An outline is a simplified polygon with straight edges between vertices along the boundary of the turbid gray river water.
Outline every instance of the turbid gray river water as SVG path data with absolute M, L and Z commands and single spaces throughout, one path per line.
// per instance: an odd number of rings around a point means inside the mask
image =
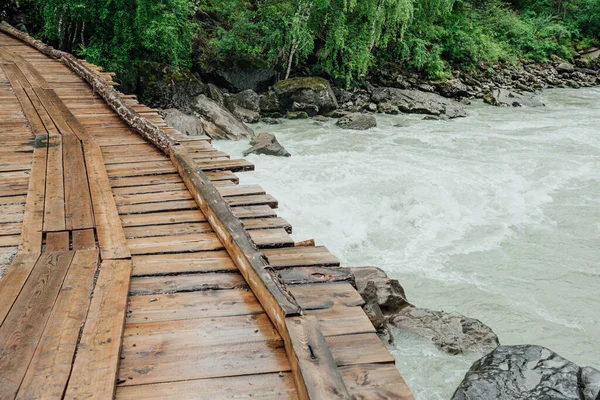
M 504 345 L 530 343 L 544 345 L 576 363 L 600 368 L 600 89 L 550 90 L 541 95 L 545 108 L 497 108 L 478 103 L 469 107 L 469 117 L 445 122 L 422 121 L 422 116 L 410 115 L 389 116 L 377 115 L 378 127 L 367 131 L 350 131 L 337 128 L 333 122 L 287 121 L 277 126 L 254 126 L 255 131 L 275 133 L 282 144 L 294 155 L 288 159 L 254 155 L 247 158 L 256 164 L 257 172 L 242 174 L 242 183 L 258 183 L 281 202 L 279 214 L 293 224 L 296 241 L 315 237 L 317 244 L 326 245 L 346 266 L 377 265 L 402 283 L 410 301 L 422 307 L 458 312 L 481 320 L 493 328 Z M 418 400 L 449 399 L 473 361 L 481 355 L 450 356 L 417 339 L 397 334 L 394 352 L 400 370 Z M 216 142 L 216 146 L 239 158 L 248 143 Z

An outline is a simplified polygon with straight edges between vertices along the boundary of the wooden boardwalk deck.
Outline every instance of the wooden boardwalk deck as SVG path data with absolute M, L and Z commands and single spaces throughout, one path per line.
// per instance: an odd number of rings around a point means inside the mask
M 13 36 L 14 30 L 4 25 L 0 36 L 0 263 L 6 270 L 0 281 L 0 399 L 111 399 L 239 399 L 409 399 L 413 398 L 360 305 L 364 303 L 352 284 L 352 277 L 324 247 L 294 247 L 289 223 L 276 216 L 277 201 L 257 185 L 241 186 L 235 173 L 254 168 L 246 160 L 235 160 L 211 146 L 209 137 L 187 137 L 166 126 L 159 113 L 120 93 L 117 100 L 125 103 L 149 124 L 168 136 L 169 144 L 159 149 L 130 127 L 104 98 L 62 60 L 50 57 Z M 95 78 L 112 85 L 111 76 L 84 61 L 78 63 Z

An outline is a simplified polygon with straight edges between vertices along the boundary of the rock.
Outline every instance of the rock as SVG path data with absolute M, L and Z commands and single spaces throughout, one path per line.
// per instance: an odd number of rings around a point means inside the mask
M 260 104 L 260 98 L 258 94 L 252 90 L 248 89 L 238 93 L 234 94 L 228 96 L 225 102 L 229 109 L 229 104 L 236 104 L 241 107 L 258 113 L 261 111 Z
M 209 97 L 216 102 L 221 105 L 224 105 L 224 99 L 222 91 L 215 85 L 211 83 L 210 82 L 207 86 L 207 93 L 208 97 Z
M 496 106 L 505 106 L 520 107 L 524 106 L 529 107 L 533 107 L 544 106 L 544 104 L 542 103 L 533 96 L 528 94 L 520 94 L 504 89 L 491 89 L 484 97 L 484 102 Z
M 292 111 L 297 112 L 297 111 L 301 111 L 306 112 L 309 116 L 313 116 L 318 114 L 319 110 L 318 106 L 314 104 L 302 103 L 294 102 L 292 105 Z
M 372 100 L 378 103 L 385 102 L 397 106 L 403 112 L 436 115 L 440 115 L 444 114 L 450 118 L 465 117 L 467 114 L 464 107 L 459 103 L 451 99 L 446 98 L 434 93 L 422 92 L 422 91 L 382 87 L 373 89 Z
M 210 66 L 210 71 L 204 71 L 203 74 L 209 80 L 216 82 L 219 86 L 227 88 L 230 92 L 238 92 L 250 89 L 256 92 L 260 92 L 265 91 L 275 82 L 277 74 L 275 70 L 252 66 L 241 66 L 237 65 L 231 66 L 226 66 L 218 65 L 216 66 Z
M 565 62 L 561 62 L 554 68 L 556 69 L 558 73 L 569 73 L 573 72 L 575 68 L 572 64 Z
M 319 115 L 311 117 L 313 120 L 321 122 L 325 122 L 329 120 L 329 118 L 324 116 Z
M 377 112 L 377 108 L 378 110 L 377 104 L 373 103 L 368 103 L 364 105 L 363 108 L 371 112 Z
M 298 112 L 287 112 L 285 116 L 285 118 L 293 120 L 294 119 L 306 119 L 308 118 L 308 114 L 306 112 L 302 111 Z
M 337 126 L 347 129 L 358 130 L 366 130 L 377 126 L 376 120 L 374 116 L 370 114 L 357 113 L 353 113 L 339 119 L 336 123 Z
M 376 267 L 355 267 L 350 269 L 354 276 L 357 289 L 366 303 L 375 303 L 385 315 L 392 315 L 411 305 L 407 301 L 404 290 L 398 281 L 388 277 L 384 271 Z
M 291 155 L 277 140 L 273 134 L 265 133 L 261 133 L 249 143 L 253 146 L 243 152 L 243 155 L 246 156 L 250 154 L 260 154 L 284 157 L 290 157 Z
M 429 340 L 442 350 L 450 354 L 460 354 L 473 351 L 490 351 L 499 345 L 498 339 L 494 332 L 489 327 L 478 320 L 455 313 L 450 313 L 414 307 L 406 307 L 394 315 L 390 320 L 391 325 L 402 331 L 409 332 Z
M 271 118 L 265 117 L 266 118 L 261 118 L 260 121 L 266 124 L 271 125 L 275 125 L 282 124 L 282 121 L 279 119 L 275 118 Z
M 260 112 L 265 113 L 269 113 L 278 112 L 280 109 L 280 105 L 277 96 L 274 92 L 269 92 L 264 94 L 259 97 L 259 104 Z
M 182 133 L 192 136 L 204 135 L 204 125 L 201 119 L 193 115 L 187 114 L 177 109 L 168 109 L 161 112 L 161 114 L 167 124 Z
M 378 112 L 388 114 L 396 115 L 400 113 L 399 108 L 389 103 L 383 102 L 378 104 Z
M 442 116 L 438 116 L 428 115 L 424 117 L 423 120 L 432 121 L 441 121 L 446 120 L 449 118 Z
M 203 121 L 203 126 L 204 130 L 211 138 L 218 139 L 224 139 L 237 140 L 254 137 L 254 132 L 225 108 L 203 94 L 196 97 L 192 104 L 191 108 Z
M 292 109 L 294 102 L 300 104 L 310 104 L 318 107 L 318 113 L 326 113 L 337 108 L 338 104 L 335 96 L 328 81 L 322 78 L 316 77 L 298 77 L 277 82 L 273 88 L 279 100 L 281 107 L 286 110 Z
M 582 368 L 544 347 L 533 345 L 518 345 L 516 346 L 501 346 L 474 363 L 453 395 L 452 400 L 468 400 L 472 399 L 483 400 L 501 399 L 512 400 L 538 399 L 559 400 L 597 400 L 600 396 L 600 372 L 590 367 Z
M 139 76 L 138 95 L 140 102 L 151 106 L 165 109 L 176 108 L 188 112 L 190 111 L 190 106 L 196 96 L 205 92 L 205 85 L 197 79 L 195 75 L 188 71 L 163 66 L 157 63 L 145 62 L 139 68 Z
M 445 97 L 451 98 L 460 97 L 464 97 L 468 96 L 468 89 L 466 85 L 456 78 L 455 80 L 449 80 L 445 82 L 438 84 L 438 90 L 441 95 Z
M 260 114 L 258 112 L 254 111 L 244 108 L 237 104 L 231 103 L 228 108 L 235 117 L 241 121 L 248 123 L 254 123 L 258 122 L 260 118 Z
M 351 112 L 344 110 L 335 110 L 327 114 L 328 117 L 333 118 L 341 118 L 351 114 Z

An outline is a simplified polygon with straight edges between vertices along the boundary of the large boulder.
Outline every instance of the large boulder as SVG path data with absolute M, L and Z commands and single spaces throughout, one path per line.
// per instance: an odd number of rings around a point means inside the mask
M 439 93 L 445 97 L 451 98 L 460 97 L 464 97 L 468 96 L 468 89 L 466 85 L 461 81 L 457 79 L 449 80 L 441 83 L 437 85 Z
M 190 105 L 195 97 L 201 94 L 205 93 L 205 86 L 195 75 L 188 71 L 165 66 L 155 63 L 146 62 L 142 64 L 139 70 L 139 84 L 137 88 L 137 93 L 141 103 L 151 106 L 165 109 L 174 108 L 180 109 L 186 111 L 190 111 Z
M 161 114 L 168 125 L 187 135 L 193 136 L 204 135 L 204 124 L 202 120 L 194 115 L 187 114 L 177 109 L 168 109 L 161 112 Z
M 277 96 L 274 92 L 271 91 L 261 95 L 259 99 L 259 104 L 260 112 L 264 114 L 270 114 L 275 112 L 279 112 L 280 106 L 279 100 Z
M 256 112 L 260 112 L 260 97 L 254 90 L 248 89 L 241 92 L 235 94 L 231 94 L 227 96 L 225 100 L 225 104 L 229 107 L 230 104 L 236 104 L 243 108 Z
M 211 138 L 218 139 L 240 140 L 254 137 L 254 132 L 242 122 L 237 119 L 230 111 L 204 95 L 200 95 L 195 98 L 191 107 L 197 116 L 203 120 L 203 126 L 204 130 Z
M 535 345 L 519 345 L 515 346 L 501 346 L 474 363 L 453 395 L 452 400 L 494 400 L 498 399 L 509 400 L 541 399 L 554 400 L 598 400 L 600 396 L 600 371 L 589 367 L 582 368 L 560 356 L 547 348 Z
M 260 154 L 284 157 L 290 157 L 291 155 L 276 139 L 275 135 L 267 133 L 261 133 L 253 139 L 250 143 L 252 147 L 251 147 L 243 152 L 243 155 L 246 156 L 250 154 Z
M 376 120 L 374 116 L 370 114 L 358 113 L 353 113 L 339 119 L 336 123 L 337 126 L 347 129 L 358 130 L 366 130 L 377 126 Z
M 398 329 L 402 331 L 411 333 L 424 338 L 430 341 L 442 350 L 450 354 L 461 354 L 474 351 L 483 351 L 487 352 L 495 348 L 499 345 L 498 339 L 492 329 L 478 320 L 459 314 L 414 307 L 407 307 L 396 313 L 389 322 Z
M 493 88 L 484 96 L 483 100 L 488 104 L 496 106 L 513 107 L 535 107 L 544 106 L 544 104 L 532 95 L 528 94 L 520 94 L 516 92 L 505 89 Z
M 277 82 L 273 88 L 275 93 L 283 110 L 292 110 L 295 102 L 297 107 L 300 105 L 309 105 L 316 106 L 317 113 L 324 114 L 337 108 L 338 104 L 335 96 L 328 81 L 319 77 L 297 77 Z
M 400 111 L 407 113 L 427 114 L 436 116 L 445 115 L 450 118 L 465 117 L 467 114 L 463 105 L 456 101 L 444 97 L 434 93 L 425 92 L 417 90 L 412 90 L 382 87 L 372 89 L 371 100 L 377 103 L 385 102 L 398 107 Z

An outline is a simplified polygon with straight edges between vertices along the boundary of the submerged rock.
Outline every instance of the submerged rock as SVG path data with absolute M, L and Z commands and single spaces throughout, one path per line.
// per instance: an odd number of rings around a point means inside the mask
M 285 116 L 286 119 L 292 119 L 290 120 L 297 119 L 306 119 L 308 118 L 308 114 L 306 112 L 302 111 L 297 111 L 299 112 L 287 112 Z
M 273 87 L 274 91 L 278 98 L 281 107 L 285 110 L 291 110 L 294 104 L 316 106 L 316 112 L 322 114 L 336 109 L 338 105 L 336 98 L 328 81 L 319 77 L 298 77 L 277 82 Z
M 267 117 L 259 119 L 261 120 L 259 121 L 269 125 L 277 125 L 282 124 L 282 122 L 281 120 L 277 118 L 272 118 Z
M 529 107 L 535 107 L 544 106 L 544 104 L 538 100 L 533 95 L 525 94 L 521 94 L 504 89 L 492 89 L 489 93 L 484 96 L 483 101 L 491 105 L 498 106 L 505 106 L 520 107 L 524 106 Z
M 439 348 L 450 354 L 460 354 L 473 351 L 483 351 L 487 352 L 499 346 L 499 341 L 492 329 L 478 320 L 459 314 L 414 307 L 407 307 L 395 314 L 390 320 L 391 325 L 399 329 L 422 337 L 429 340 Z
M 204 95 L 201 95 L 196 97 L 191 107 L 196 114 L 202 119 L 204 131 L 212 138 L 217 139 L 224 139 L 237 140 L 254 137 L 254 132 L 242 122 L 237 119 L 230 111 Z
M 600 398 L 600 371 L 589 367 L 582 368 L 560 356 L 547 348 L 535 345 L 519 345 L 515 346 L 501 346 L 474 363 L 452 397 L 453 400 L 494 400 L 498 399 L 511 400 L 539 399 L 558 400 L 596 400 Z
M 383 87 L 373 89 L 372 100 L 378 103 L 384 102 L 398 107 L 400 111 L 407 113 L 427 114 L 439 116 L 440 115 L 445 115 L 450 118 L 465 117 L 467 114 L 465 108 L 460 103 L 434 93 L 425 92 L 417 90 L 411 90 Z
M 182 133 L 192 136 L 196 136 L 205 134 L 203 120 L 193 115 L 187 114 L 177 109 L 168 109 L 161 112 L 161 114 L 167 124 Z
M 337 126 L 347 129 L 358 130 L 366 130 L 377 126 L 376 120 L 374 116 L 370 114 L 357 113 L 353 113 L 340 118 L 336 123 Z
M 267 133 L 261 133 L 249 143 L 253 146 L 243 152 L 243 155 L 246 156 L 250 154 L 260 154 L 284 157 L 290 157 L 291 155 L 276 139 L 275 135 Z

